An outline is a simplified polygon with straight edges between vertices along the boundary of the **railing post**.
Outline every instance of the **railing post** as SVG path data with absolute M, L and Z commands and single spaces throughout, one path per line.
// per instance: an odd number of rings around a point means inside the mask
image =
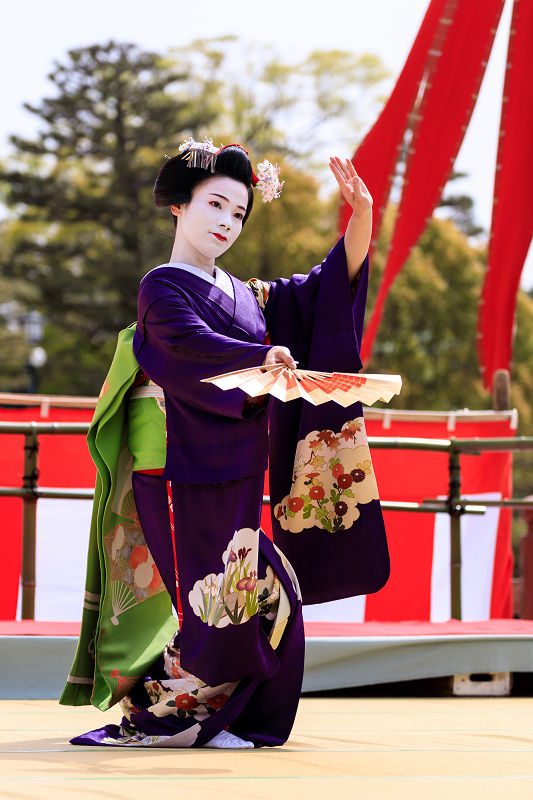
M 533 619 L 533 509 L 524 509 L 522 516 L 528 527 L 527 533 L 520 538 L 520 568 L 521 590 L 520 617 L 524 619 Z M 533 500 L 533 495 L 524 499 Z
M 39 475 L 38 464 L 38 451 L 39 447 L 37 432 L 32 423 L 32 432 L 25 435 L 23 488 L 29 492 L 23 499 L 23 537 L 21 578 L 22 588 L 22 608 L 21 613 L 22 619 L 35 619 L 36 559 L 36 518 L 37 496 L 35 492 Z
M 510 409 L 510 374 L 508 370 L 504 369 L 499 369 L 494 372 L 493 377 L 493 407 L 495 411 L 505 411 Z
M 461 519 L 462 511 L 460 506 L 461 486 L 460 451 L 451 446 L 449 457 L 449 494 L 447 503 L 450 520 L 450 534 L 451 548 L 450 571 L 451 595 L 451 615 L 453 619 L 461 620 L 462 616 L 461 587 Z

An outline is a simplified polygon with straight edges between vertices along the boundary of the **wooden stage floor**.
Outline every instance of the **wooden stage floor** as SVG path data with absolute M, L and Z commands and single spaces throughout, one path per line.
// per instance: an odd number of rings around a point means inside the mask
M 533 698 L 327 698 L 303 697 L 292 737 L 283 748 L 240 751 L 190 750 L 140 750 L 69 746 L 68 738 L 107 722 L 117 722 L 120 714 L 114 708 L 104 715 L 92 708 L 65 708 L 50 700 L 0 700 L 0 797 L 16 800 L 77 800 L 99 798 L 134 800 L 167 796 L 172 797 L 227 800 L 245 796 L 260 800 L 289 797 L 321 800 L 361 798 L 407 800 L 522 800 L 533 795 Z

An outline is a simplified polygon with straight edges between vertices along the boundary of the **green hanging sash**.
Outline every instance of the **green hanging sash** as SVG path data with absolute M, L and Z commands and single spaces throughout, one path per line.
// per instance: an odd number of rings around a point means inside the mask
M 131 347 L 136 324 L 120 332 L 114 359 L 103 387 L 87 437 L 89 449 L 97 468 L 97 475 L 91 525 L 81 631 L 75 659 L 59 703 L 67 705 L 93 705 L 104 711 L 120 700 L 154 662 L 175 632 L 178 623 L 172 614 L 170 599 L 150 556 L 139 522 L 132 491 L 132 470 L 164 468 L 166 457 L 164 409 L 156 397 L 146 397 L 130 400 L 130 390 L 140 369 Z

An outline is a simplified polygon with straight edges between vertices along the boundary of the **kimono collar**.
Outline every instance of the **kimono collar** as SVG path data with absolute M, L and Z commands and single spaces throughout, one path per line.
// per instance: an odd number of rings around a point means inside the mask
M 169 262 L 151 270 L 152 271 L 168 267 L 180 269 L 198 277 L 215 286 L 222 291 L 233 301 L 235 296 L 232 280 L 229 275 L 218 267 L 214 266 L 215 275 L 213 276 L 202 269 L 182 262 Z

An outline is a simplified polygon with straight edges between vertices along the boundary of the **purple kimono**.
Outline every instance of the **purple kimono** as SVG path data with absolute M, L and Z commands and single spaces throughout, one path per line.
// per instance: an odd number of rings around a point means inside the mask
M 368 265 L 366 261 L 354 292 L 350 291 L 343 239 L 312 272 L 260 286 L 261 303 L 250 287 L 232 278 L 235 299 L 195 275 L 167 266 L 151 271 L 140 284 L 134 352 L 143 373 L 164 390 L 167 422 L 167 457 L 163 477 L 133 473 L 133 491 L 144 536 L 175 608 L 182 607 L 183 625 L 146 678 L 138 682 L 122 703 L 125 716 L 121 727 L 109 726 L 72 740 L 81 744 L 137 744 L 160 747 L 200 747 L 224 729 L 259 746 L 281 745 L 288 739 L 296 713 L 303 674 L 304 640 L 299 579 L 304 602 L 315 603 L 379 590 L 388 578 L 389 562 L 384 530 L 359 404 L 344 410 L 331 402 L 316 408 L 300 400 L 284 404 L 274 399 L 250 408 L 241 389 L 224 391 L 200 379 L 261 364 L 272 344 L 286 345 L 303 368 L 358 372 L 360 368 L 359 347 L 365 307 Z M 269 450 L 274 543 L 260 529 L 263 488 Z M 170 483 L 175 536 L 171 536 L 166 482 Z M 264 344 L 268 329 L 271 345 Z

